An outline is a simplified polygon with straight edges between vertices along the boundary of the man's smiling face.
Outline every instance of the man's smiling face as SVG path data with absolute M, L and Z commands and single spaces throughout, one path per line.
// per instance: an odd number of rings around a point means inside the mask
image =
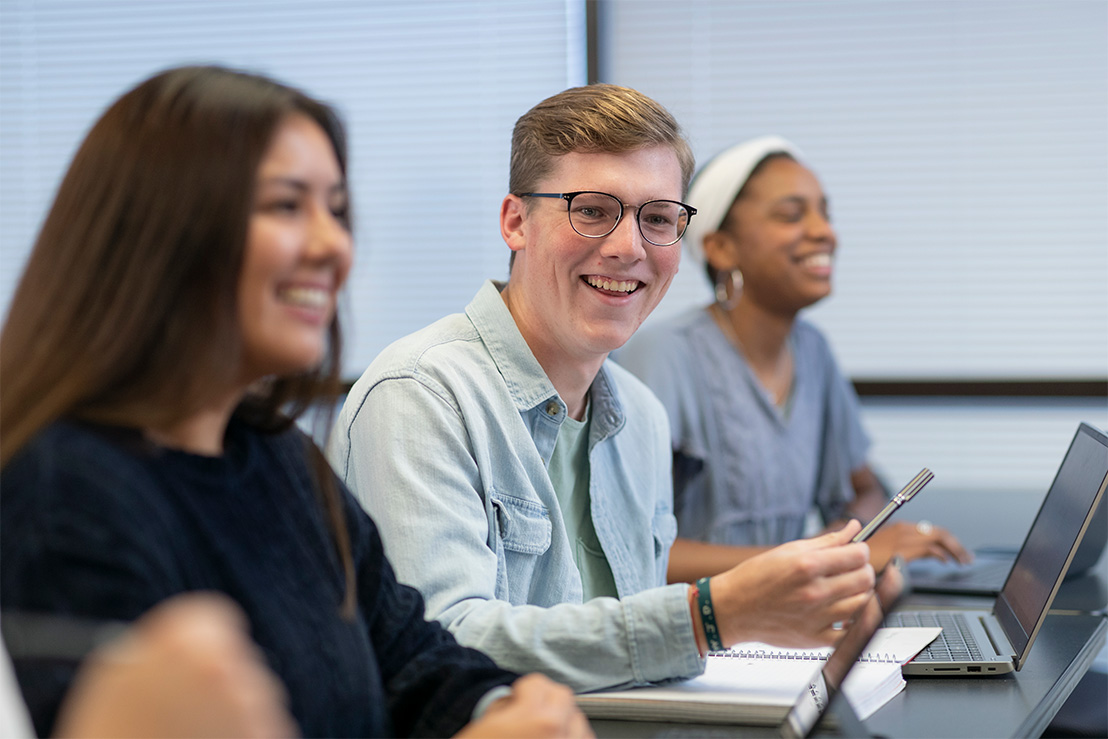
M 557 158 L 550 174 L 535 188 L 544 192 L 598 191 L 612 194 L 624 203 L 624 215 L 612 233 L 598 239 L 579 235 L 570 225 L 565 200 L 508 196 L 502 208 L 502 232 L 516 256 L 508 287 L 508 303 L 520 331 L 540 362 L 582 362 L 598 366 L 610 352 L 622 346 L 663 298 L 678 268 L 682 245 L 656 246 L 644 240 L 635 218 L 638 205 L 657 199 L 680 200 L 682 195 L 682 172 L 673 148 L 661 145 L 622 153 L 571 153 Z

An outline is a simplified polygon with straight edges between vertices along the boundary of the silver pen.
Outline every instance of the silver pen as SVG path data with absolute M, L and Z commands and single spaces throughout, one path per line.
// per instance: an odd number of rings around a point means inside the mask
M 920 491 L 934 476 L 930 469 L 924 468 L 896 494 L 880 512 L 855 535 L 851 542 L 864 542 L 903 505 Z

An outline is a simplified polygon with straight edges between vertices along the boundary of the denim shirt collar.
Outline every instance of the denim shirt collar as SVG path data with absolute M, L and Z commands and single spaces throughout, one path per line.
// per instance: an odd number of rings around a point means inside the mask
M 464 311 L 488 350 L 505 381 L 512 399 L 522 415 L 539 409 L 559 423 L 565 418 L 566 406 L 526 342 L 501 295 L 506 283 L 488 279 Z M 590 387 L 591 414 L 592 418 L 589 447 L 615 434 L 625 423 L 625 415 L 616 387 L 609 374 L 606 359 Z M 551 413 L 550 403 L 557 403 L 557 413 Z

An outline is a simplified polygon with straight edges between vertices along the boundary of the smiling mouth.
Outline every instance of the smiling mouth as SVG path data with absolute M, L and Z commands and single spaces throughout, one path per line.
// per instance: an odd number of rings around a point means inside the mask
M 799 263 L 804 266 L 819 268 L 829 268 L 832 264 L 832 257 L 830 253 L 814 253 L 798 260 Z
M 644 284 L 637 280 L 630 280 L 622 281 L 594 275 L 584 276 L 583 280 L 593 288 L 607 292 L 622 294 L 631 294 Z
M 284 302 L 299 307 L 313 309 L 325 309 L 329 307 L 331 299 L 331 294 L 329 290 L 321 288 L 299 287 L 288 287 L 279 291 L 278 296 Z

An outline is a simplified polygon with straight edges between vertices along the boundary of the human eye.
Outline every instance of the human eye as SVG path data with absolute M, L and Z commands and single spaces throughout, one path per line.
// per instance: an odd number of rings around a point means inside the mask
M 595 195 L 586 193 L 575 197 L 571 205 L 572 214 L 576 219 L 599 222 L 613 219 L 618 211 L 618 203 L 613 198 L 602 195 Z
M 304 207 L 304 195 L 301 189 L 283 180 L 272 180 L 261 183 L 256 200 L 256 211 L 274 215 L 291 216 L 299 213 Z
M 792 205 L 779 208 L 774 213 L 774 217 L 779 220 L 786 223 L 798 223 L 804 218 L 804 208 Z
M 262 201 L 260 209 L 265 212 L 284 215 L 293 215 L 300 211 L 301 205 L 298 199 L 291 197 L 274 197 Z
M 329 205 L 329 210 L 332 216 L 346 227 L 349 228 L 350 216 L 350 203 L 344 194 L 343 196 L 334 198 Z
M 661 227 L 667 227 L 675 223 L 675 215 L 668 210 L 659 210 L 646 211 L 642 213 L 640 219 L 646 225 Z

